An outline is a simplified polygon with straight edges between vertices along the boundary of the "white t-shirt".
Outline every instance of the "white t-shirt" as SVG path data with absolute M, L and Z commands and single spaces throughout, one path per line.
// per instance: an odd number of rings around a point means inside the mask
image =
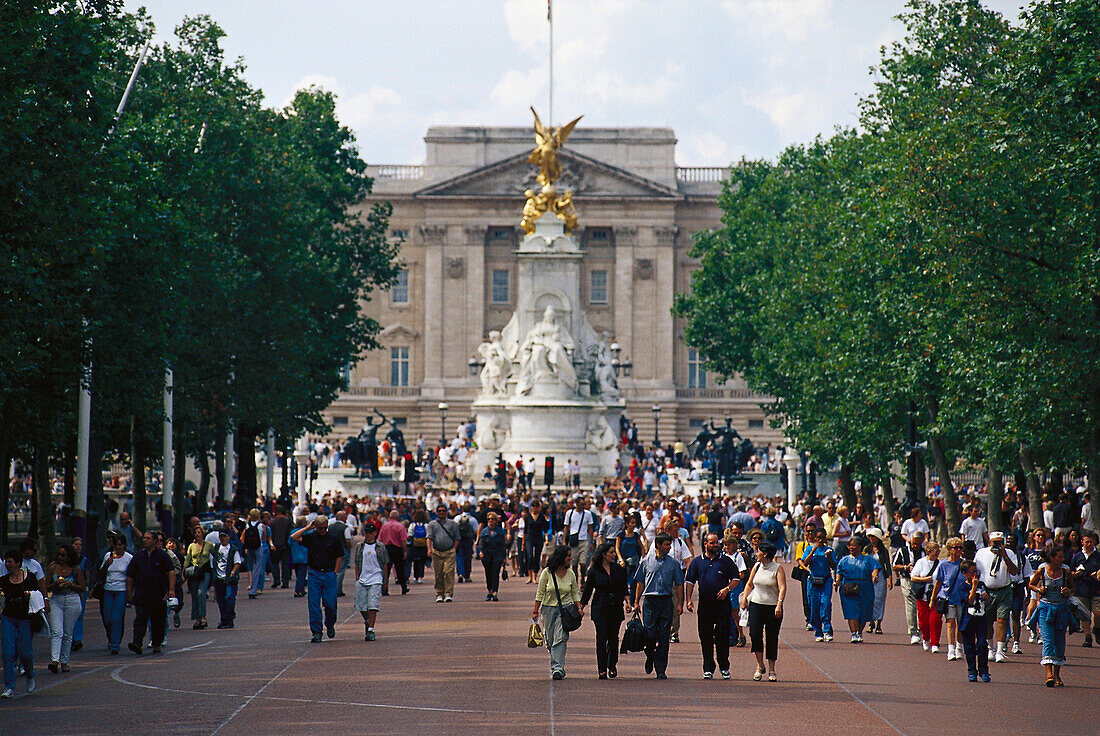
M 669 554 L 670 557 L 680 563 L 683 568 L 687 566 L 693 558 L 693 556 L 687 544 L 680 538 L 673 539 Z M 651 557 L 655 556 L 655 545 L 650 545 L 649 549 L 645 557 Z
M 911 576 L 920 577 L 929 577 L 933 567 L 938 560 L 934 561 L 927 556 L 921 558 L 914 564 L 911 572 Z
M 911 519 L 907 519 L 902 523 L 901 534 L 906 538 L 911 538 L 914 533 L 919 531 L 927 537 L 930 531 L 927 521 L 923 518 L 918 521 Z
M 968 517 L 962 521 L 960 528 L 960 534 L 964 540 L 968 540 L 973 541 L 979 550 L 985 546 L 984 536 L 987 531 L 987 527 L 985 521 L 980 518 L 976 519 Z
M 657 533 L 660 523 L 660 519 L 655 512 L 651 519 L 643 521 L 643 525 L 642 529 L 647 541 L 651 545 Z
M 205 542 L 209 543 L 216 547 L 220 545 L 220 531 L 215 530 L 208 533 L 205 538 Z M 230 532 L 232 537 L 233 532 Z
M 45 574 L 44 569 L 38 559 L 32 558 L 26 559 L 25 557 L 22 561 L 21 567 L 26 571 L 34 575 L 40 581 L 45 580 Z
M 582 512 L 575 509 L 570 509 L 565 518 L 566 531 L 567 535 L 577 534 L 579 541 L 589 541 L 589 527 L 593 522 L 591 513 L 586 510 Z
M 997 589 L 1006 587 L 1012 582 L 1013 578 L 1006 564 L 996 555 L 991 547 L 986 547 L 976 552 L 974 561 L 977 567 L 981 581 L 988 589 Z M 1018 564 L 1015 553 L 1006 549 L 1006 556 L 1014 564 Z
M 384 582 L 382 570 L 378 563 L 377 554 L 375 545 L 368 544 L 364 543 L 362 551 L 362 562 L 361 571 L 358 582 L 364 585 L 380 585 Z
M 104 583 L 104 589 L 108 591 L 117 592 L 124 592 L 126 588 L 127 569 L 133 557 L 130 553 L 126 552 L 119 558 L 111 560 Z M 104 557 L 104 561 L 106 562 L 111 553 L 109 551 Z

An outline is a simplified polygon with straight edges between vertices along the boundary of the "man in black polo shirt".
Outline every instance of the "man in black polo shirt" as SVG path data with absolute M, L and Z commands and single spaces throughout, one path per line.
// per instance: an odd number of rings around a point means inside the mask
M 127 586 L 128 598 L 134 603 L 135 613 L 133 640 L 127 647 L 137 655 L 142 654 L 142 645 L 148 625 L 152 630 L 152 651 L 159 654 L 163 643 L 167 620 L 167 601 L 171 591 L 175 589 L 175 572 L 167 553 L 162 549 L 157 548 L 157 537 L 154 532 L 146 531 L 142 537 L 142 549 L 134 554 L 127 570 Z
M 329 532 L 327 516 L 318 516 L 310 525 L 296 530 L 291 534 L 291 538 L 306 547 L 308 552 L 307 564 L 308 608 L 312 643 L 322 642 L 322 603 L 324 608 L 324 623 L 329 638 L 334 638 L 337 606 L 337 582 L 336 571 L 339 567 L 345 552 L 344 540 Z
M 739 580 L 738 570 L 732 559 L 721 553 L 721 543 L 717 534 L 707 533 L 704 542 L 704 555 L 693 559 L 686 572 L 685 597 L 688 612 L 693 610 L 692 592 L 695 585 L 699 587 L 699 608 L 697 622 L 703 657 L 703 679 L 712 679 L 715 667 L 715 656 L 723 679 L 730 679 L 729 645 L 731 614 L 732 610 L 729 595 L 732 583 Z

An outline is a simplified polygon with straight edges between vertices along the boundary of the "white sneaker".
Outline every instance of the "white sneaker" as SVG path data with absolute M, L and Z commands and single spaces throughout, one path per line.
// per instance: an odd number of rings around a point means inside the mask
M 925 651 L 929 651 L 930 647 L 930 643 L 926 640 L 922 640 L 922 644 L 923 648 Z
M 36 688 L 36 683 L 35 678 L 31 677 L 27 678 L 26 690 L 29 695 L 34 692 Z
M 453 602 L 453 600 L 452 596 L 447 596 L 444 598 L 444 602 L 450 603 L 448 602 Z
M 14 697 L 14 692 L 12 688 L 6 688 L 0 694 L 0 698 L 6 699 L 10 699 Z
M 911 645 L 915 645 L 921 643 L 921 637 L 916 635 L 912 635 L 911 638 L 910 643 Z
M 1015 654 L 1020 654 L 1021 652 L 1020 646 L 1018 642 L 1014 641 L 1012 644 L 1012 653 Z
M 1007 658 L 1003 650 L 999 650 L 995 652 L 994 661 L 999 663 L 1007 661 Z
M 832 642 L 834 638 L 832 634 L 830 633 L 825 633 L 824 637 L 825 643 Z
M 990 660 L 994 660 L 996 655 L 996 651 L 993 647 L 989 647 L 988 650 L 988 659 Z
M 814 638 L 815 642 L 824 642 L 824 637 L 822 636 L 815 636 Z
M 1034 632 L 1029 632 L 1028 643 L 1035 643 L 1036 639 L 1036 636 Z
M 444 600 L 443 596 L 437 594 L 435 603 L 442 603 Z
M 930 648 L 930 652 L 933 654 L 939 653 L 940 652 L 940 648 L 936 645 L 932 645 Z

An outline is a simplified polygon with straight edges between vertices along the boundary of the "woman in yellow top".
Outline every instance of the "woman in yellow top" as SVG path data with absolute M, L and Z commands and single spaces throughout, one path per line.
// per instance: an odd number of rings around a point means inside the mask
M 205 540 L 204 530 L 200 525 L 193 528 L 194 540 L 187 548 L 184 563 L 184 576 L 187 578 L 191 597 L 191 618 L 194 622 L 192 629 L 205 629 L 207 625 L 206 614 L 208 590 L 211 582 L 211 572 L 210 559 L 214 546 Z
M 553 680 L 565 679 L 565 671 L 564 667 L 567 642 L 570 635 L 563 628 L 559 606 L 577 603 L 583 615 L 583 607 L 580 606 L 581 592 L 576 576 L 572 569 L 572 558 L 571 549 L 568 545 L 563 544 L 555 547 L 539 577 L 532 619 L 537 619 L 541 610 L 545 644 L 550 652 L 550 666 Z
M 795 544 L 793 560 L 797 564 L 806 557 L 807 551 L 813 547 L 815 543 L 817 527 L 810 522 L 803 527 L 802 539 Z M 800 575 L 801 595 L 806 631 L 815 631 L 811 621 L 811 608 L 809 595 L 810 591 L 808 577 Z

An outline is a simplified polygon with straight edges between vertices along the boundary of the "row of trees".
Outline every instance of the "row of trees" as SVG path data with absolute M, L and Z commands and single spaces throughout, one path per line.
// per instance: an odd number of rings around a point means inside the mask
M 360 310 L 373 290 L 387 287 L 395 274 L 396 247 L 387 240 L 389 207 L 381 205 L 358 215 L 371 184 L 350 132 L 335 119 L 333 95 L 317 89 L 301 90 L 283 110 L 264 107 L 261 92 L 245 82 L 243 64 L 226 60 L 218 44 L 224 33 L 205 16 L 186 20 L 176 31 L 176 42 L 152 47 L 121 118 L 114 114 L 138 54 L 154 27 L 145 13 L 127 14 L 119 0 L 14 0 L 0 4 L 0 230 L 5 269 L 0 284 L 0 466 L 7 470 L 13 457 L 34 468 L 39 532 L 51 539 L 49 467 L 64 468 L 67 494 L 73 487 L 79 385 L 83 379 L 93 391 L 90 516 L 103 515 L 99 463 L 122 459 L 134 468 L 135 514 L 144 515 L 144 466 L 159 459 L 165 369 L 174 371 L 175 464 L 221 450 L 227 432 L 236 431 L 241 503 L 255 499 L 254 442 L 272 428 L 285 445 L 304 431 L 322 428 L 321 412 L 340 390 L 342 368 L 374 345 L 379 326 Z M 176 473 L 176 513 L 182 494 L 182 472 Z
M 674 310 L 687 321 L 687 340 L 701 350 L 709 367 L 727 376 L 740 372 L 752 387 L 776 397 L 770 411 L 799 448 L 841 465 L 841 489 L 855 501 L 854 479 L 869 488 L 888 479 L 890 466 L 914 450 L 906 441 L 907 425 L 913 419 L 943 487 L 948 523 L 957 527 L 961 509 L 948 472 L 960 460 L 989 469 L 992 521 L 999 525 L 1001 473 L 1026 473 L 1031 524 L 1042 523 L 1039 475 L 1047 470 L 1087 469 L 1092 505 L 1100 513 L 1100 85 L 1100 0 L 1043 0 L 1032 5 L 1015 26 L 974 0 L 913 0 L 900 18 L 908 31 L 904 41 L 882 51 L 873 94 L 861 102 L 861 128 L 786 149 L 776 161 L 744 161 L 735 166 L 720 201 L 724 227 L 698 237 L 694 253 L 703 264 Z

